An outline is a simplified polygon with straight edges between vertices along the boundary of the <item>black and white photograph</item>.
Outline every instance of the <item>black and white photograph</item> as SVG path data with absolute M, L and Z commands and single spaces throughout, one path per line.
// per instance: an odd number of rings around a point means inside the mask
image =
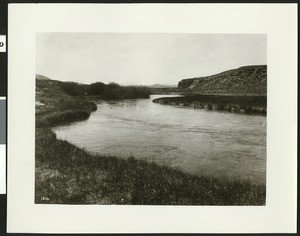
M 297 232 L 297 54 L 297 4 L 163 3 L 95 3 L 62 4 L 8 4 L 7 64 L 7 169 L 7 233 L 60 234 L 232 234 L 292 233 Z
M 34 204 L 66 204 L 135 205 L 266 206 L 267 73 L 267 34 L 211 34 L 189 33 L 104 33 L 36 32 L 35 112 L 35 177 Z

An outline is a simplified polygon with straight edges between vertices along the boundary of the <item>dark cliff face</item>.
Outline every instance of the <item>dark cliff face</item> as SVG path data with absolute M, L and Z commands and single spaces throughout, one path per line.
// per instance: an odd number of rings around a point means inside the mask
M 215 75 L 203 77 L 194 78 L 186 79 L 181 80 L 178 84 L 178 89 L 188 93 L 203 94 L 216 94 L 247 95 L 267 95 L 267 65 L 259 65 L 257 66 L 246 66 L 231 70 L 220 73 Z

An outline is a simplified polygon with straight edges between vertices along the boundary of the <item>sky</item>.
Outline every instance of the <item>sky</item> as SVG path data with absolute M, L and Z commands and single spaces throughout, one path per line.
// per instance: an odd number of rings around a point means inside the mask
M 36 73 L 40 74 L 55 80 L 66 81 L 71 81 L 88 84 L 96 82 L 114 82 L 124 85 L 150 85 L 154 84 L 175 85 L 182 79 L 212 75 L 228 70 L 248 65 L 267 65 L 267 36 L 260 34 L 176 34 L 154 33 L 36 33 Z

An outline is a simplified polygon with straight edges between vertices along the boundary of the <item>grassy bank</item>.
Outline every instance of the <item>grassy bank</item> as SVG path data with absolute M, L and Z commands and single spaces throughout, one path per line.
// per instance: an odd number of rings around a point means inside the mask
M 265 185 L 257 185 L 248 181 L 224 179 L 201 176 L 196 176 L 185 173 L 180 170 L 133 158 L 125 159 L 100 155 L 93 155 L 65 141 L 57 139 L 50 127 L 62 123 L 87 118 L 92 111 L 96 109 L 95 104 L 84 99 L 68 95 L 61 87 L 60 83 L 53 81 L 43 82 L 37 81 L 36 132 L 36 144 L 35 149 L 36 153 L 35 186 L 35 203 L 66 204 L 121 204 L 170 205 L 265 205 Z
M 36 203 L 92 204 L 144 204 L 151 205 L 155 204 L 164 205 L 172 205 L 176 204 L 185 205 L 262 205 L 265 201 L 265 186 L 253 185 L 247 181 L 233 181 L 215 178 L 194 176 L 183 172 L 179 170 L 139 160 L 133 158 L 125 159 L 95 155 L 91 155 L 79 148 L 65 141 L 57 140 L 54 133 L 49 129 L 44 128 L 36 130 L 36 195 L 35 199 Z
M 88 118 L 92 111 L 94 111 L 97 109 L 97 105 L 93 102 L 89 101 L 82 96 L 71 96 L 63 90 L 63 83 L 59 81 L 47 80 L 36 80 L 36 99 L 37 103 L 36 108 L 36 127 L 46 127 L 51 126 L 58 125 L 62 123 L 75 121 Z
M 267 96 L 240 96 L 218 95 L 192 95 L 190 96 L 176 97 L 172 97 L 158 98 L 153 100 L 152 102 L 167 105 L 176 105 L 187 106 L 192 107 L 198 109 L 219 110 L 235 112 L 239 113 L 252 114 L 261 114 L 266 115 L 267 109 Z

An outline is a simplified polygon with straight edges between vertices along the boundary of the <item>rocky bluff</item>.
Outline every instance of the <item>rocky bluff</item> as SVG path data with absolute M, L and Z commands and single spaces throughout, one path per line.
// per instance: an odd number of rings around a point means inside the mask
M 267 95 L 267 65 L 256 65 L 254 66 L 246 66 L 235 69 L 230 70 L 217 74 L 209 76 L 204 77 L 200 77 L 185 79 L 181 80 L 178 84 L 178 89 L 188 94 L 211 94 L 234 95 Z

